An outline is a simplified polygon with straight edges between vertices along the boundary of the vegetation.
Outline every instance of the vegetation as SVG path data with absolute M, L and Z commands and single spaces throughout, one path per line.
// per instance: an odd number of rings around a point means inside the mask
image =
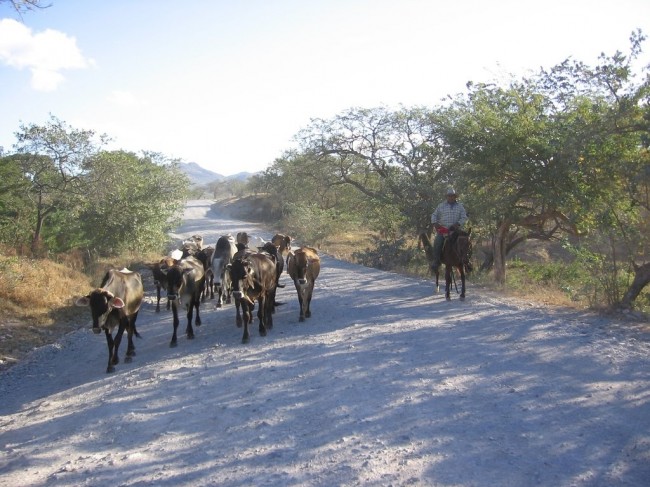
M 470 216 L 479 279 L 511 291 L 532 286 L 559 289 L 567 300 L 594 307 L 650 309 L 650 298 L 646 288 L 650 280 L 650 67 L 635 68 L 645 37 L 639 32 L 632 33 L 629 54 L 602 55 L 596 67 L 569 60 L 531 76 L 501 84 L 467 84 L 467 90 L 434 107 L 352 108 L 330 119 L 315 119 L 296 135 L 297 146 L 246 183 L 217 183 L 205 188 L 192 188 L 176 162 L 160 154 L 105 150 L 109 138 L 91 130 L 74 128 L 53 116 L 45 125 L 25 124 L 15 133 L 17 142 L 9 153 L 0 149 L 0 280 L 0 313 L 37 323 L 62 323 L 52 318 L 51 309 L 67 312 L 62 295 L 53 295 L 53 281 L 68 295 L 97 282 L 98 263 L 143 261 L 141 255 L 160 255 L 167 248 L 169 232 L 176 227 L 187 197 L 240 197 L 247 193 L 262 202 L 266 221 L 339 257 L 381 268 L 424 276 L 427 264 L 417 245 L 417 234 L 429 230 L 429 216 L 449 185 L 458 189 Z M 564 260 L 529 261 L 515 257 L 533 242 L 541 242 L 564 252 Z M 39 2 L 11 2 L 19 12 L 44 6 Z
M 467 92 L 451 97 L 439 107 L 351 109 L 329 120 L 315 119 L 296 136 L 300 148 L 282 156 L 251 184 L 251 191 L 272 194 L 280 206 L 280 218 L 284 227 L 316 243 L 327 235 L 361 226 L 377 234 L 376 249 L 390 249 L 396 259 L 379 259 L 391 262 L 410 255 L 415 235 L 428 230 L 429 216 L 449 185 L 459 189 L 468 210 L 481 271 L 490 271 L 495 284 L 506 286 L 507 259 L 521 245 L 532 240 L 563 244 L 586 270 L 594 302 L 630 307 L 650 280 L 650 268 L 647 264 L 650 202 L 650 69 L 643 66 L 639 82 L 634 67 L 645 37 L 638 31 L 631 35 L 630 54 L 602 55 L 596 67 L 568 60 L 548 70 L 504 85 L 468 83 Z
M 121 151 L 111 152 L 102 149 L 109 140 L 105 135 L 97 136 L 94 131 L 74 129 L 54 116 L 44 125 L 22 125 L 16 135 L 15 153 L 0 158 L 0 242 L 26 253 L 28 248 L 31 256 L 44 256 L 78 249 L 100 255 L 113 255 L 127 251 L 147 252 L 162 249 L 168 238 L 168 232 L 176 226 L 189 190 L 189 180 L 178 168 L 178 161 L 170 160 L 159 154 L 145 153 L 138 155 Z

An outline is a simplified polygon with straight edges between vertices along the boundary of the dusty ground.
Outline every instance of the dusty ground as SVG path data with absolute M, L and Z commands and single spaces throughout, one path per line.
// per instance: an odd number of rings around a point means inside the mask
M 184 337 L 185 317 L 181 324 L 178 346 L 170 349 L 171 313 L 156 312 L 151 288 L 138 321 L 137 354 L 131 363 L 121 362 L 113 374 L 105 374 L 107 356 L 105 338 L 82 328 L 35 352 L 0 376 L 0 485 L 62 486 L 270 486 L 412 486 L 481 487 L 534 485 L 544 487 L 618 487 L 645 485 L 650 473 L 650 337 L 627 324 L 588 313 L 489 296 L 471 286 L 466 301 L 435 295 L 430 281 L 355 265 L 323 255 L 321 274 L 316 284 L 311 319 L 299 323 L 295 289 L 284 274 L 273 329 L 262 338 L 255 327 L 249 344 L 241 344 L 242 330 L 235 326 L 233 304 L 217 309 L 212 301 L 201 306 L 202 323 L 192 341 Z M 245 222 L 225 221 L 204 203 L 196 202 L 187 209 L 184 226 L 175 235 L 180 239 L 202 229 L 209 242 L 225 232 L 256 231 Z

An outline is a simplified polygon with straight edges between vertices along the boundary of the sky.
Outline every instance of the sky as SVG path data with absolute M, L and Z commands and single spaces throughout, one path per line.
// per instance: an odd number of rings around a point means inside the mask
M 210 1 L 132 0 L 90 1 L 50 0 L 51 7 L 19 16 L 5 1 L 0 1 L 0 146 L 10 153 L 22 124 L 45 124 L 52 115 L 78 129 L 89 129 L 113 138 L 109 149 L 153 151 L 199 165 L 222 175 L 262 171 L 295 145 L 294 136 L 314 118 L 331 118 L 351 108 L 437 106 L 448 95 L 464 92 L 467 81 L 486 82 L 528 75 L 571 58 L 593 64 L 600 53 L 628 52 L 630 33 L 639 28 L 650 35 L 650 2 L 646 0 L 546 0 L 542 1 L 416 0 L 274 0 Z M 644 64 L 649 62 L 647 42 Z

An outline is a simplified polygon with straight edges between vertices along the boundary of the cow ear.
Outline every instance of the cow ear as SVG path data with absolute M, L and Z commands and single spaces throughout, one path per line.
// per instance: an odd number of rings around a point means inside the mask
M 109 304 L 114 308 L 123 308 L 125 305 L 124 301 L 121 298 L 117 297 L 113 297 L 110 302 Z
M 75 302 L 75 306 L 84 307 L 88 306 L 90 303 L 90 301 L 89 296 L 81 296 L 83 297 L 79 297 Z

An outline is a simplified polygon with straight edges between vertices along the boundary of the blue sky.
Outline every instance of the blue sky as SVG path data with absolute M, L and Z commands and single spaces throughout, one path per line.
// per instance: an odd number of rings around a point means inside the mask
M 200 165 L 223 175 L 262 170 L 293 145 L 292 137 L 313 118 L 333 116 L 351 107 L 436 106 L 445 95 L 463 92 L 467 81 L 490 81 L 554 66 L 568 57 L 594 64 L 600 52 L 628 51 L 630 33 L 639 27 L 650 36 L 650 0 L 546 0 L 542 1 L 418 0 L 182 0 L 50 0 L 51 8 L 18 16 L 4 2 L 0 3 L 0 146 L 10 152 L 21 123 L 45 123 L 51 114 L 75 127 L 107 134 L 114 139 L 111 148 L 154 151 Z M 650 62 L 650 41 L 645 42 L 644 63 Z

